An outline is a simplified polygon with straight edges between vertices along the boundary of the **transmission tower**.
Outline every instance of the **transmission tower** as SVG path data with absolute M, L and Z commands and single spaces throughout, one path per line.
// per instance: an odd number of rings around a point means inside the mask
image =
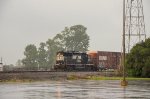
M 146 38 L 145 27 L 144 19 L 143 8 L 142 0 L 125 0 L 125 34 L 126 38 L 125 36 L 126 40 L 125 38 L 126 47 L 125 45 L 126 48 L 126 52 L 129 53 L 131 48 L 137 43 L 144 41 L 145 41 Z

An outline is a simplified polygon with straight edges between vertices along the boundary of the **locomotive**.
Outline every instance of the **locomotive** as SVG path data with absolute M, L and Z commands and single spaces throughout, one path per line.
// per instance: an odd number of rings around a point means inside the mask
M 98 69 L 96 58 L 96 55 L 94 53 L 90 53 L 75 51 L 60 51 L 56 53 L 56 62 L 54 66 L 54 70 L 59 71 L 59 70 L 62 71 L 97 71 Z

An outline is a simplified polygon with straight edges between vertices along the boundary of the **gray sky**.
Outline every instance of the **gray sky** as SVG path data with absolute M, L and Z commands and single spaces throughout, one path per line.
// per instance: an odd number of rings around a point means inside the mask
M 53 37 L 60 32 L 67 26 L 69 27 L 73 25 L 81 24 L 87 27 L 87 32 L 90 37 L 90 50 L 113 51 L 121 51 L 122 19 L 122 0 L 0 0 L 0 57 L 4 57 L 3 58 L 4 63 L 9 64 L 15 64 L 18 59 L 22 59 L 24 57 L 23 53 L 26 45 L 30 44 L 34 44 L 39 45 L 40 42 L 44 42 Z M 145 20 L 146 26 L 146 31 L 148 38 L 150 35 L 150 12 L 149 14 L 150 6 L 150 0 L 143 0 Z

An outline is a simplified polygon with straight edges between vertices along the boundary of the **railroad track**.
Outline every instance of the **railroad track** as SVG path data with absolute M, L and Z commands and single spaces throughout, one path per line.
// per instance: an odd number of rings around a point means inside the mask
M 72 73 L 76 72 L 80 73 L 78 72 L 83 73 L 81 72 L 85 73 L 89 73 L 87 72 L 92 73 L 92 72 L 95 73 L 108 72 L 114 72 L 112 71 L 56 71 L 52 70 L 50 71 L 0 71 L 0 73 L 19 73 L 32 72 L 36 72 L 34 73 L 38 72 L 36 73 L 40 72 L 44 72 L 42 73 L 47 72 L 55 72 L 53 73 L 57 72 L 55 73 L 60 72 L 67 73 L 74 72 Z

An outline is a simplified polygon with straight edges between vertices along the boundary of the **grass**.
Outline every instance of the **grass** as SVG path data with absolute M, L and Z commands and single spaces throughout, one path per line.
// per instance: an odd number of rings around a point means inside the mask
M 77 80 L 81 79 L 94 80 L 121 80 L 124 78 L 120 77 L 110 77 L 96 76 L 91 76 L 81 77 L 72 75 L 72 76 L 67 77 L 68 80 Z M 150 78 L 140 78 L 130 77 L 126 77 L 126 80 L 149 80 L 150 82 Z

